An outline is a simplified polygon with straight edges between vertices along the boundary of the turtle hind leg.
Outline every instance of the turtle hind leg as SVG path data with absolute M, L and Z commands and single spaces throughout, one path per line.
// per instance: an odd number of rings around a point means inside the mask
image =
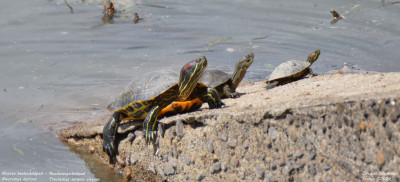
M 267 84 L 266 89 L 270 89 L 278 85 L 280 83 L 278 81 L 274 81 L 274 82 Z
M 161 110 L 161 107 L 159 106 L 155 106 L 153 107 L 152 107 L 144 121 L 144 132 L 146 141 L 150 141 L 154 140 L 157 136 L 157 129 L 158 123 L 157 118 L 158 114 Z
M 120 123 L 121 119 L 121 113 L 122 115 L 124 114 L 117 111 L 113 113 L 113 114 L 109 121 L 107 122 L 103 129 L 103 145 L 102 143 L 103 150 L 110 158 L 110 162 L 112 163 L 117 152 L 118 152 L 116 144 L 116 135 L 119 123 Z

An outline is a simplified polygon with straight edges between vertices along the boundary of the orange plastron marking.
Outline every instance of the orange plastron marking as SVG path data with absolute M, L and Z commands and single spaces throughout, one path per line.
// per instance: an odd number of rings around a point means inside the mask
M 158 117 L 169 116 L 173 115 L 180 114 L 193 111 L 199 109 L 202 105 L 203 101 L 200 100 L 200 98 L 195 98 L 195 99 L 188 101 L 176 101 L 171 103 L 171 104 L 164 108 L 159 112 Z

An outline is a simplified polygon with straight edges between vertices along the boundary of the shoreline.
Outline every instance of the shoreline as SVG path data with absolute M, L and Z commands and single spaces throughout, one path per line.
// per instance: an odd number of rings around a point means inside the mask
M 399 141 L 400 137 L 400 73 L 377 73 L 345 74 L 337 73 L 335 74 L 323 74 L 266 90 L 264 81 L 243 83 L 236 89 L 240 93 L 246 93 L 239 98 L 222 100 L 227 105 L 220 109 L 209 110 L 206 103 L 199 111 L 160 119 L 165 131 L 163 138 L 159 136 L 154 144 L 146 145 L 141 129 L 140 122 L 123 124 L 118 130 L 119 136 L 119 162 L 111 167 L 115 172 L 121 171 L 124 178 L 144 179 L 151 181 L 170 180 L 174 181 L 191 180 L 232 180 L 255 181 L 284 179 L 289 180 L 341 179 L 348 180 L 359 180 L 365 177 L 375 177 L 374 172 L 387 172 L 400 173 L 400 147 Z M 101 131 L 109 116 L 105 116 L 94 122 L 86 122 L 59 131 L 58 135 L 70 147 L 80 148 L 82 152 L 89 152 L 105 165 L 108 165 L 108 158 L 101 148 Z M 400 175 L 390 175 L 394 178 L 400 179 Z M 366 172 L 370 175 L 361 175 Z

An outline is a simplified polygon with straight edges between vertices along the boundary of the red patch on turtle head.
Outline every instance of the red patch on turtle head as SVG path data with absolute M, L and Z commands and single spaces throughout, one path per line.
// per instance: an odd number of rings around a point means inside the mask
M 309 57 L 314 57 L 315 55 L 315 53 L 311 53 Z
M 192 63 L 188 63 L 182 70 L 185 70 L 192 66 L 192 65 L 196 63 L 194 62 L 190 62 Z

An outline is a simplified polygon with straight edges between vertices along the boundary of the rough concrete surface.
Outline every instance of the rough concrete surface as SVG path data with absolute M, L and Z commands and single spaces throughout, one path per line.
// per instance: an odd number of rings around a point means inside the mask
M 220 109 L 209 110 L 207 103 L 198 111 L 166 118 L 159 120 L 164 131 L 153 144 L 146 144 L 140 122 L 125 123 L 119 128 L 118 141 L 119 139 L 117 163 L 110 165 L 108 159 L 101 146 L 102 142 L 101 135 L 103 125 L 107 122 L 109 115 L 95 121 L 86 121 L 59 131 L 59 137 L 71 147 L 80 148 L 82 152 L 90 152 L 105 165 L 120 173 L 125 179 L 151 181 L 281 181 L 354 181 L 388 179 L 400 182 L 400 73 L 380 73 L 346 74 L 338 73 L 334 74 L 323 74 L 266 90 L 264 82 L 243 83 L 236 91 L 244 94 L 239 98 L 222 100 L 227 105 Z

